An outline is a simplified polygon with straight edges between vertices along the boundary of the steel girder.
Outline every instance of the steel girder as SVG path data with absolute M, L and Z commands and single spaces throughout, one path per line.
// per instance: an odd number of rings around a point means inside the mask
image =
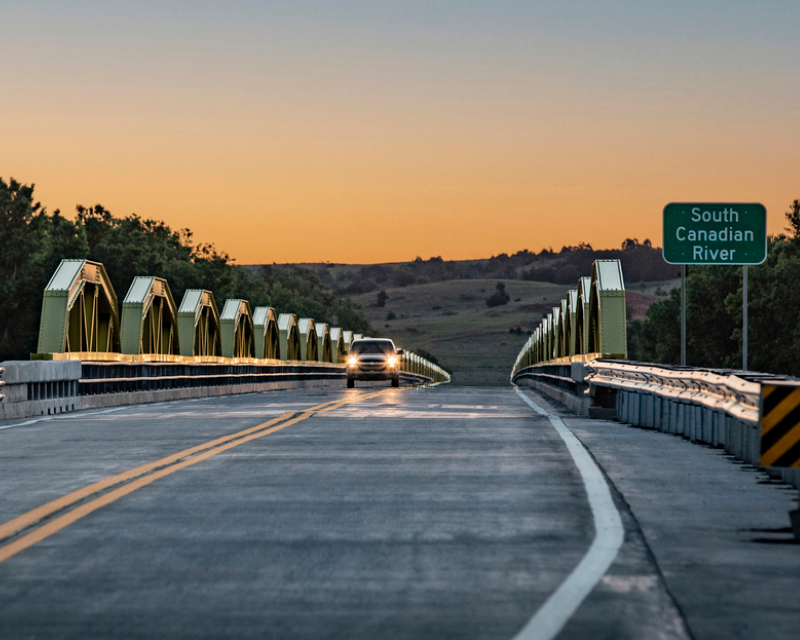
M 314 320 L 310 318 L 302 318 L 298 320 L 298 331 L 300 339 L 300 359 L 304 361 L 314 361 L 318 360 L 318 345 L 316 327 Z
M 278 325 L 278 317 L 274 308 L 265 306 L 260 307 L 256 307 L 253 312 L 253 320 L 255 336 L 255 354 L 257 358 L 276 359 L 280 359 L 280 339 Z
M 343 331 L 340 327 L 330 327 L 331 355 L 331 362 L 336 363 L 343 362 L 347 348 L 345 345 Z
M 181 356 L 221 356 L 220 315 L 212 293 L 207 290 L 192 289 L 185 292 L 178 310 L 178 331 Z
M 34 358 L 59 360 L 74 359 L 109 362 L 212 362 L 226 363 L 226 359 L 243 360 L 268 359 L 340 363 L 354 341 L 367 336 L 306 318 L 300 320 L 292 313 L 277 314 L 272 307 L 260 307 L 251 313 L 249 302 L 241 299 L 227 300 L 220 314 L 211 291 L 199 289 L 185 290 L 180 307 L 176 307 L 166 279 L 150 276 L 139 276 L 134 279 L 124 299 L 120 317 L 117 297 L 102 264 L 85 260 L 63 260 L 54 273 L 44 292 L 38 348 Z M 439 367 L 415 354 L 410 353 L 403 359 L 406 371 L 413 370 L 438 382 L 450 381 L 450 376 Z
M 301 349 L 300 344 L 300 338 L 298 330 L 298 326 L 297 315 L 292 313 L 283 313 L 278 316 L 278 321 L 280 344 L 280 359 L 285 360 L 296 361 L 301 359 L 300 354 Z
M 122 309 L 121 336 L 121 352 L 127 354 L 179 354 L 177 320 L 177 308 L 170 292 L 166 279 L 149 276 L 136 276 L 133 281 L 123 302 Z
M 85 260 L 62 260 L 44 290 L 38 345 L 38 353 L 91 352 L 120 352 L 120 337 L 117 296 L 102 264 Z
M 592 267 L 592 276 L 580 278 L 577 289 L 569 290 L 565 299 L 544 318 L 520 351 L 512 369 L 512 377 L 521 369 L 527 366 L 557 361 L 584 360 L 597 357 L 627 358 L 627 336 L 624 280 L 620 260 L 596 260 Z
M 330 327 L 328 323 L 316 323 L 318 358 L 320 362 L 333 362 L 332 345 L 330 331 Z
M 249 302 L 242 299 L 227 299 L 224 305 L 220 317 L 222 352 L 223 357 L 236 358 L 250 358 L 255 357 L 255 350 L 253 320 Z

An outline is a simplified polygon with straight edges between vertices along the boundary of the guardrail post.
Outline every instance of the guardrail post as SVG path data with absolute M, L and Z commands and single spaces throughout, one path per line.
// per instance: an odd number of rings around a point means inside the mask
M 712 411 L 708 409 L 701 409 L 701 419 L 699 429 L 698 440 L 702 443 L 710 444 L 711 440 L 710 434 L 712 419 L 713 421 Z
M 617 395 L 617 411 L 618 419 L 622 422 L 628 423 L 627 410 L 628 403 L 627 394 L 625 391 L 620 391 Z
M 677 416 L 674 433 L 677 435 L 684 435 L 686 431 L 687 416 L 688 410 L 687 405 L 682 402 L 677 402 Z
M 649 399 L 651 397 L 646 394 L 641 394 L 638 399 L 638 414 L 637 423 L 642 426 L 649 427 L 649 413 L 648 409 Z
M 751 437 L 750 440 L 752 448 L 751 456 L 748 458 L 748 462 L 755 465 L 759 465 L 761 452 L 761 432 L 760 425 L 748 425 Z

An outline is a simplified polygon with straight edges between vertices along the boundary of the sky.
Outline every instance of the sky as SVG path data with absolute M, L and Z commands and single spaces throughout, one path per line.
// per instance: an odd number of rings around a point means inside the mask
M 299 262 L 376 263 L 440 256 L 450 261 L 588 242 L 596 248 L 618 247 L 625 238 L 650 239 L 660 247 L 662 210 L 669 202 L 760 202 L 767 207 L 769 233 L 781 233 L 790 203 L 800 195 L 800 45 L 798 0 L 577 0 L 271 1 L 257 0 L 132 2 L 0 0 L 0 177 L 35 185 L 39 202 L 73 216 L 76 205 L 101 204 L 120 217 L 132 213 L 193 231 L 197 242 L 212 242 L 241 264 Z

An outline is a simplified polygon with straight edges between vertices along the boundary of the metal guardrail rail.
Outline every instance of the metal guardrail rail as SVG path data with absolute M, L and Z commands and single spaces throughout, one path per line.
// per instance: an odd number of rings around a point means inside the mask
M 234 385 L 243 385 L 274 382 L 326 380 L 345 379 L 345 366 L 321 363 L 299 363 L 286 365 L 276 364 L 271 365 L 213 364 L 192 365 L 173 363 L 86 363 L 82 364 L 81 378 L 78 382 L 78 394 L 84 396 L 117 393 Z M 401 377 L 408 382 L 423 383 L 432 381 L 431 377 L 402 371 Z
M 344 389 L 345 365 L 331 363 L 248 359 L 244 361 L 218 358 L 186 358 L 173 356 L 155 361 L 148 361 L 139 358 L 101 361 L 59 360 L 10 361 L 4 363 L 5 398 L 0 406 L 0 420 L 56 414 L 84 409 L 238 393 L 258 392 L 276 389 L 336 384 L 340 380 Z M 449 376 L 423 358 L 414 356 L 400 372 L 400 380 L 409 385 L 449 382 Z
M 198 365 L 163 363 L 86 363 L 82 364 L 81 378 L 78 384 L 80 396 L 127 392 L 252 384 L 267 382 L 282 382 L 290 380 L 313 380 L 344 378 L 344 367 L 340 365 L 310 364 L 282 365 L 202 364 Z
M 739 420 L 755 425 L 759 425 L 760 417 L 761 387 L 765 384 L 799 381 L 787 376 L 732 370 L 649 364 L 620 360 L 599 358 L 586 363 L 581 382 L 585 385 L 582 392 L 577 390 L 578 381 L 570 376 L 570 363 L 554 363 L 535 365 L 520 370 L 513 376 L 512 383 L 524 378 L 533 378 L 563 388 L 569 388 L 571 382 L 578 393 L 587 392 L 591 386 L 646 394 L 723 412 Z
M 0 401 L 3 401 L 4 397 L 5 397 L 2 392 L 2 388 L 5 384 L 5 383 L 2 379 L 3 373 L 4 375 L 5 369 L 2 367 L 0 367 Z
M 650 394 L 723 412 L 739 420 L 758 425 L 760 408 L 761 380 L 787 379 L 775 376 L 754 376 L 745 372 L 718 370 L 703 370 L 694 368 L 647 365 L 617 361 L 596 360 L 587 364 L 588 374 L 585 379 L 587 383 L 611 388 Z
M 601 358 L 582 364 L 554 363 L 530 366 L 516 372 L 511 381 L 533 380 L 559 401 L 574 402 L 575 410 L 592 412 L 598 408 L 611 407 L 619 421 L 686 437 L 692 441 L 725 448 L 736 457 L 755 466 L 761 466 L 762 446 L 762 399 L 765 387 L 776 385 L 800 386 L 800 380 L 786 376 L 725 369 L 703 369 L 691 367 L 647 364 L 622 360 Z M 800 469 L 772 466 L 769 473 L 780 475 L 787 482 L 800 488 Z M 574 382 L 574 390 L 569 394 L 568 375 Z
M 569 391 L 574 394 L 578 393 L 576 380 L 571 375 L 571 363 L 549 363 L 545 364 L 534 365 L 523 369 L 512 376 L 512 384 L 516 384 L 520 379 L 529 378 L 549 384 Z

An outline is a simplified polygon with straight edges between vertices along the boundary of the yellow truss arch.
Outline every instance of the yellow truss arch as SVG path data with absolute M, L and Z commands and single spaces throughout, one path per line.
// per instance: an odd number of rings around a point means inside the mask
M 179 353 L 177 321 L 177 309 L 166 279 L 149 276 L 139 276 L 134 278 L 122 304 L 121 342 L 122 354 L 150 354 L 171 355 Z
M 38 345 L 38 353 L 96 352 L 120 352 L 120 338 L 117 296 L 102 264 L 86 260 L 64 259 L 59 265 L 44 290 Z

